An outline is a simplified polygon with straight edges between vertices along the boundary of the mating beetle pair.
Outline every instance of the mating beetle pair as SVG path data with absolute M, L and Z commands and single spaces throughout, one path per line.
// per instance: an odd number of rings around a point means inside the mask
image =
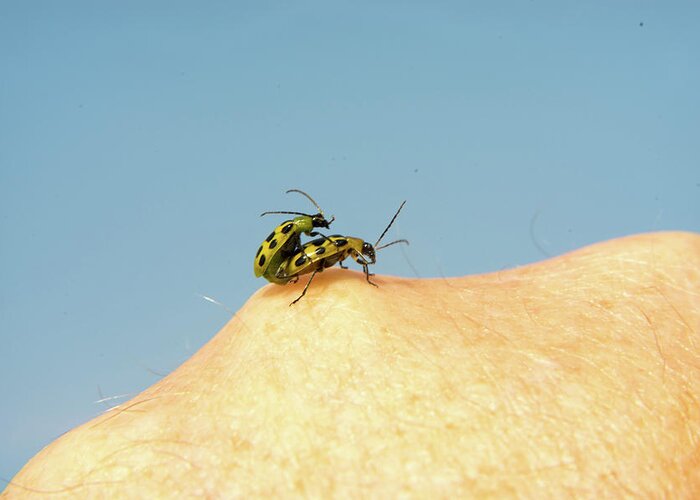
M 313 215 L 296 212 L 283 211 L 265 212 L 260 216 L 271 214 L 285 214 L 298 215 L 294 219 L 285 221 L 277 227 L 260 246 L 255 256 L 254 267 L 255 277 L 262 276 L 272 283 L 281 284 L 297 281 L 301 275 L 312 273 L 300 296 L 289 305 L 295 304 L 304 296 L 315 275 L 327 268 L 339 264 L 341 268 L 346 268 L 342 263 L 346 258 L 351 257 L 362 266 L 368 283 L 377 287 L 371 280 L 368 266 L 376 262 L 376 251 L 397 243 L 409 243 L 405 239 L 397 240 L 381 246 L 377 246 L 395 220 L 405 203 L 403 202 L 382 234 L 374 245 L 367 242 L 360 238 L 338 235 L 326 236 L 314 230 L 316 227 L 328 229 L 335 218 L 327 220 L 318 204 L 305 192 L 292 188 L 286 193 L 295 192 L 300 193 L 309 199 L 319 211 Z M 302 245 L 301 234 L 320 237 Z

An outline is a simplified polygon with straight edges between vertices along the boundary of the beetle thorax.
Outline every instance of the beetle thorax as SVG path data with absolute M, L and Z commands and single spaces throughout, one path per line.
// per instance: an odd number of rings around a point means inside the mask
M 293 219 L 293 223 L 295 227 L 295 232 L 298 234 L 311 232 L 314 227 L 313 218 L 312 216 L 304 215 L 305 216 L 300 216 Z

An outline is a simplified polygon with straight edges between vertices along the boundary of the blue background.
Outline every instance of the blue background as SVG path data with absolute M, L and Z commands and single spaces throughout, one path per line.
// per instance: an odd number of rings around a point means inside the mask
M 520 265 L 621 235 L 661 229 L 700 230 L 700 8 L 697 2 L 600 1 L 448 2 L 65 2 L 2 1 L 0 9 L 0 476 L 8 480 L 41 446 L 125 398 L 96 403 L 102 397 L 134 395 L 181 364 L 226 322 L 230 313 L 200 296 L 211 296 L 235 312 L 264 281 L 252 277 L 253 253 L 280 217 L 259 218 L 264 210 L 313 210 L 307 201 L 285 189 L 304 188 L 336 219 L 332 231 L 375 240 L 403 198 L 409 201 L 389 236 L 410 238 L 411 246 L 381 252 L 376 272 L 421 277 L 458 276 Z

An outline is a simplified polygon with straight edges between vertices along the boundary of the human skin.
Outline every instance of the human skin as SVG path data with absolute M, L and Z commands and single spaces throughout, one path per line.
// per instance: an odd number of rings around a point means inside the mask
M 379 288 L 368 286 L 360 272 L 329 270 L 316 276 L 305 298 L 290 308 L 306 281 L 286 286 L 267 285 L 256 293 L 221 331 L 186 363 L 134 399 L 65 434 L 36 455 L 7 486 L 2 498 L 30 496 L 73 497 L 257 497 L 266 496 L 361 497 L 617 497 L 623 496 L 698 498 L 700 489 L 700 236 L 688 233 L 656 233 L 611 240 L 533 265 L 485 275 L 446 279 L 408 279 L 374 276 Z

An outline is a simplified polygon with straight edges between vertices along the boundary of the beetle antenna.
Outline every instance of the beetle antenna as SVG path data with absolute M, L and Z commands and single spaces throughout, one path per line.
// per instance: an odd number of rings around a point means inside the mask
M 410 244 L 408 240 L 404 239 L 400 239 L 394 241 L 375 248 L 376 251 L 380 250 L 389 246 L 400 243 L 404 243 L 408 245 Z
M 394 215 L 389 224 L 381 235 L 378 239 L 374 246 L 376 247 L 385 235 L 396 219 L 398 215 L 405 204 L 407 202 L 404 200 L 397 211 Z
M 298 189 L 290 189 L 285 192 L 287 193 L 296 192 L 301 194 L 310 200 L 314 205 L 317 209 L 321 215 L 325 216 L 322 210 L 315 200 L 309 195 L 305 192 Z
M 301 213 L 302 212 L 284 211 L 266 211 L 268 212 L 264 212 L 260 215 L 261 217 L 270 214 L 287 214 L 294 215 L 309 216 L 309 214 Z

